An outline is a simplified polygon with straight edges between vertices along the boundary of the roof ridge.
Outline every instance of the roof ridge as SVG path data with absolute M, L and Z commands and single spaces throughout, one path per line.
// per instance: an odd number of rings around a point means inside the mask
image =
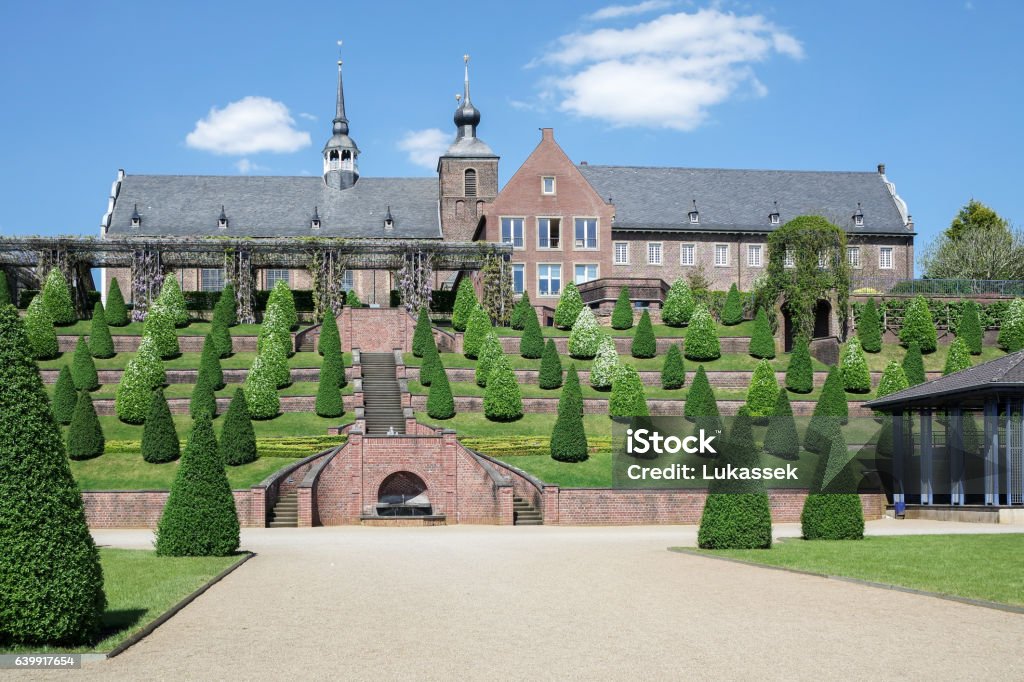
M 836 170 L 812 170 L 769 168 L 741 168 L 707 167 L 662 166 L 642 165 L 629 165 L 595 164 L 575 164 L 581 170 L 591 168 L 655 170 L 719 171 L 749 172 L 758 173 L 787 173 L 867 175 L 881 177 L 876 171 Z

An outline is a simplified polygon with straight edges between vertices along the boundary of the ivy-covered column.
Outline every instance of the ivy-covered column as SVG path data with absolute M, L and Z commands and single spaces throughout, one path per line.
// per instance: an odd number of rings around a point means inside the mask
M 244 324 L 254 324 L 256 320 L 253 305 L 253 300 L 255 288 L 255 270 L 252 264 L 251 253 L 243 248 L 225 251 L 225 270 L 235 289 L 238 322 Z
M 340 314 L 344 303 L 344 292 L 341 284 L 346 269 L 345 264 L 335 249 L 321 249 L 311 254 L 310 263 L 308 269 L 311 278 L 315 320 L 321 323 L 327 313 L 332 313 L 336 316 Z
M 149 306 L 159 293 L 163 278 L 163 271 L 160 252 L 149 249 L 142 249 L 132 252 L 131 271 L 131 287 L 133 308 L 132 321 L 144 321 Z
M 410 250 L 406 252 L 404 262 L 396 277 L 404 308 L 410 312 L 418 311 L 423 305 L 430 306 L 432 298 L 432 282 L 433 267 L 429 255 L 420 250 Z

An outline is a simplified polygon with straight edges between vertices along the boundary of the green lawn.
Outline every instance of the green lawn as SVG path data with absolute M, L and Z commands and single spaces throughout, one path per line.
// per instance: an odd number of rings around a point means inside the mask
M 257 438 L 285 438 L 319 436 L 325 435 L 329 427 L 337 426 L 351 422 L 354 417 L 350 412 L 336 418 L 322 418 L 311 412 L 283 413 L 271 420 L 252 420 Z M 141 441 L 143 429 L 143 425 L 132 425 L 121 422 L 116 416 L 99 416 L 106 440 L 131 441 Z M 191 425 L 191 418 L 188 414 L 173 415 L 176 428 L 180 437 L 184 440 Z M 223 423 L 222 414 L 214 419 L 214 427 L 219 437 Z
M 55 327 L 58 335 L 88 335 L 91 330 L 91 320 L 81 320 L 72 325 Z M 204 336 L 211 331 L 212 326 L 211 322 L 201 322 L 197 321 L 191 323 L 187 326 L 176 330 L 179 336 Z M 110 327 L 111 335 L 141 336 L 143 329 L 143 322 L 130 322 L 125 327 Z M 229 329 L 232 336 L 258 336 L 261 324 L 240 324 Z M 296 333 L 310 326 L 301 324 Z
M 243 555 L 223 557 L 157 557 L 154 551 L 118 549 L 101 547 L 99 551 L 104 577 L 104 588 L 108 603 L 104 614 L 100 639 L 94 645 L 67 649 L 37 646 L 0 649 L 2 653 L 21 652 L 55 653 L 60 652 L 108 652 L 161 615 L 174 605 L 230 566 L 241 560 Z
M 279 396 L 315 396 L 319 386 L 318 382 L 294 382 L 288 386 L 278 390 Z M 190 398 L 196 384 L 169 384 L 164 389 L 165 398 Z M 93 400 L 102 399 L 112 399 L 116 398 L 117 384 L 105 384 L 91 394 Z M 242 387 L 242 384 L 229 384 L 215 393 L 217 397 L 230 398 L 234 395 L 235 390 Z M 341 389 L 342 395 L 350 395 L 353 391 L 351 382 Z M 52 397 L 55 384 L 45 384 L 46 392 Z
M 663 399 L 686 400 L 687 391 L 685 387 L 678 390 L 666 390 L 658 386 L 645 386 L 644 391 L 647 399 Z M 523 384 L 519 385 L 522 398 L 559 398 L 562 389 L 542 389 L 536 384 Z M 485 390 L 474 383 L 466 382 L 450 382 L 450 386 L 453 396 L 470 396 L 483 397 Z M 746 390 L 737 390 L 715 389 L 715 397 L 720 400 L 746 400 Z M 583 398 L 609 399 L 610 392 L 596 390 L 588 384 L 581 384 Z M 426 395 L 429 391 L 429 387 L 422 386 L 419 382 L 411 380 L 408 382 L 410 393 Z
M 754 321 L 744 321 L 737 325 L 726 326 L 716 322 L 719 337 L 749 337 L 753 334 Z M 672 327 L 661 324 L 653 324 L 652 328 L 656 337 L 685 338 L 688 327 Z M 602 330 L 611 336 L 631 338 L 635 335 L 636 326 L 626 330 L 618 330 L 602 325 Z M 568 337 L 571 330 L 563 330 L 556 327 L 542 327 L 543 337 Z M 524 332 L 507 327 L 500 327 L 495 329 L 499 336 L 514 337 L 520 337 Z
M 879 353 L 865 353 L 870 371 L 882 372 L 892 359 L 900 363 L 904 359 L 906 351 L 903 347 L 896 343 L 885 343 Z M 926 371 L 943 371 L 949 346 L 940 344 L 935 352 L 923 355 L 924 366 Z M 998 347 L 984 346 L 980 356 L 971 356 L 972 364 L 977 365 L 1001 357 L 1006 353 Z
M 201 357 L 200 352 L 186 352 L 175 358 L 163 361 L 165 369 L 198 369 Z M 222 369 L 249 369 L 256 356 L 256 352 L 237 352 L 227 358 L 220 359 Z M 289 357 L 289 368 L 319 368 L 323 358 L 316 352 L 298 352 Z M 94 360 L 97 369 L 104 370 L 124 369 L 125 365 L 136 354 L 133 352 L 121 352 L 111 358 Z M 70 364 L 74 352 L 66 352 L 56 359 L 37 361 L 38 366 L 42 369 L 58 369 L 65 364 Z M 343 353 L 343 359 L 346 366 L 351 366 L 352 359 L 350 353 Z
M 760 361 L 746 354 L 728 353 L 716 360 L 699 362 L 690 360 L 684 360 L 687 371 L 695 371 L 698 366 L 703 365 L 706 371 L 753 371 Z M 620 362 L 634 367 L 639 371 L 661 371 L 665 360 L 664 356 L 647 359 L 634 358 L 628 354 L 620 355 Z M 477 362 L 461 354 L 449 353 L 441 353 L 442 362 L 446 368 L 475 368 Z M 513 369 L 528 370 L 539 370 L 541 360 L 524 358 L 516 354 L 506 354 L 506 358 Z M 570 364 L 575 364 L 578 370 L 589 370 L 594 360 L 579 360 L 562 354 L 561 359 L 563 367 L 567 369 Z M 769 362 L 776 371 L 785 371 L 789 363 L 789 354 L 781 354 Z M 423 360 L 408 353 L 403 355 L 407 366 L 419 366 Z M 815 371 L 827 371 L 828 367 L 812 358 L 812 364 Z
M 721 550 L 708 553 L 768 565 L 797 569 L 830 576 L 841 576 L 966 598 L 1024 606 L 1024 574 L 1021 570 L 1020 557 L 1024 555 L 1024 534 L 981 534 L 977 535 L 939 535 L 868 537 L 861 541 L 808 541 L 793 539 L 780 542 L 768 550 Z
M 169 490 L 180 462 L 153 464 L 145 462 L 138 451 L 130 452 L 109 452 L 94 459 L 82 461 L 71 461 L 72 473 L 82 490 Z M 272 473 L 293 462 L 296 458 L 274 457 L 261 457 L 255 462 L 235 467 L 226 467 L 231 489 L 244 489 L 261 482 Z M 311 450 L 308 455 L 316 453 Z

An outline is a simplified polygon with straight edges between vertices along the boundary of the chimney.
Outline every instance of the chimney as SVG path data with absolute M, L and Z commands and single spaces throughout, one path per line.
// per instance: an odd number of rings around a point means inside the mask
M 542 141 L 553 141 L 553 128 L 541 128 L 542 136 Z
M 883 163 L 881 163 L 877 165 L 877 171 L 879 175 L 885 175 L 886 171 L 886 165 Z
M 586 166 L 588 165 L 588 161 L 584 160 L 580 162 L 581 167 L 582 166 Z
M 913 216 L 908 214 L 906 227 L 907 227 L 909 231 L 913 232 L 915 228 L 915 225 L 912 217 Z

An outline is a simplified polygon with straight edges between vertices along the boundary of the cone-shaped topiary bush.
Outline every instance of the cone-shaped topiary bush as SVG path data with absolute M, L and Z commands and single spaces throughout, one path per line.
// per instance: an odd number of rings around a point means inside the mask
M 957 338 L 950 345 L 948 349 L 943 375 L 947 375 L 971 367 L 972 363 L 967 345 L 963 338 Z
M 457 292 L 452 315 L 452 325 L 455 331 L 464 332 L 466 331 L 471 316 L 473 312 L 479 305 L 473 285 L 468 277 L 463 277 L 460 282 Z
M 832 428 L 827 450 L 821 455 L 809 493 L 805 501 L 801 517 L 802 532 L 805 539 L 844 540 L 862 539 L 864 530 L 863 511 L 859 495 L 854 492 L 851 456 L 840 428 Z
M 661 384 L 663 389 L 669 390 L 673 390 L 681 388 L 685 385 L 685 367 L 682 355 L 677 344 L 671 344 L 667 351 L 661 374 Z
M 65 363 L 60 369 L 54 389 L 52 400 L 53 413 L 58 423 L 66 425 L 71 423 L 77 399 L 77 393 L 70 369 Z
M 93 458 L 103 454 L 105 445 L 105 438 L 90 395 L 87 390 L 79 391 L 73 416 L 67 435 L 67 450 L 69 458 L 73 460 L 83 460 Z
M 236 292 L 232 282 L 227 282 L 224 287 L 218 300 L 216 306 L 222 308 L 221 312 L 224 321 L 229 328 L 238 325 Z
M 162 556 L 226 556 L 237 550 L 239 543 L 239 523 L 233 495 L 226 474 L 224 461 L 220 453 L 210 417 L 204 414 L 195 420 L 156 532 L 156 553 Z
M 632 356 L 636 358 L 652 358 L 656 356 L 657 346 L 656 340 L 648 311 L 644 310 L 642 314 L 633 338 L 631 349 Z
M 446 372 L 438 357 L 431 380 L 427 403 L 427 411 L 430 418 L 446 420 L 455 416 L 455 406 Z
M 864 306 L 857 321 L 857 335 L 861 342 L 864 351 L 871 353 L 877 353 L 881 351 L 882 345 L 882 327 L 877 308 L 873 297 L 871 297 Z
M 494 362 L 500 357 L 504 355 L 504 352 L 501 343 L 493 329 L 488 331 L 479 351 L 478 356 L 475 373 L 475 380 L 477 385 L 481 387 L 486 387 L 486 383 Z
M 328 310 L 325 314 L 320 330 L 318 345 L 318 351 L 321 356 L 325 356 L 328 353 L 342 353 L 339 330 L 337 324 L 337 320 L 332 311 Z
M 734 282 L 730 288 L 725 301 L 721 315 L 722 324 L 728 326 L 736 325 L 743 321 L 743 310 L 737 286 Z
M 611 389 L 613 379 L 620 363 L 615 341 L 607 335 L 602 334 L 597 353 L 590 371 L 590 384 L 592 388 L 603 391 L 607 391 Z
M 538 319 L 536 311 L 532 307 L 523 313 L 524 323 L 523 333 L 520 344 L 520 355 L 525 358 L 534 359 L 540 358 L 543 352 L 544 344 L 544 340 L 541 328 Z
M 190 402 L 190 415 L 194 421 L 202 415 L 208 415 L 211 419 L 217 415 L 217 406 L 215 393 L 208 377 L 204 375 L 200 375 L 192 391 Z
M 892 360 L 887 365 L 883 373 L 878 386 L 875 397 L 880 398 L 904 389 L 909 386 L 907 378 L 902 366 L 899 362 Z M 885 417 L 884 413 L 876 411 L 876 416 Z
M 1015 298 L 1010 304 L 1008 309 L 1001 322 L 997 341 L 999 346 L 1008 352 L 1014 352 L 1024 349 L 1024 298 Z
M 423 357 L 428 339 L 428 337 L 432 337 L 432 327 L 427 306 L 420 307 L 414 333 L 412 347 L 412 352 L 415 357 Z
M 273 307 L 278 309 L 285 324 L 287 330 L 291 331 L 298 328 L 298 317 L 294 300 L 294 296 L 287 282 L 283 280 L 277 280 L 268 298 L 268 308 Z
M 904 308 L 903 321 L 899 337 L 902 345 L 909 347 L 910 343 L 917 341 L 922 353 L 930 353 L 935 351 L 937 346 L 937 333 L 934 321 L 926 299 L 919 295 L 907 302 Z
M 214 340 L 217 352 L 219 358 L 227 358 L 232 354 L 233 348 L 232 337 L 226 322 L 215 314 L 210 333 Z
M 112 358 L 116 353 L 103 306 L 98 300 L 94 306 L 90 327 L 90 331 L 88 344 L 91 355 L 95 358 Z
M 180 356 L 180 349 L 175 328 L 174 312 L 162 304 L 158 299 L 147 312 L 143 330 L 143 336 L 152 339 L 160 359 L 170 359 Z
M 132 424 L 143 424 L 146 418 L 149 410 L 151 392 L 164 383 L 165 375 L 162 363 L 156 353 L 152 339 L 143 339 L 138 351 L 128 362 L 123 373 L 116 392 L 115 411 L 121 421 Z
M 810 393 L 813 389 L 813 368 L 809 348 L 809 341 L 804 338 L 797 338 L 794 343 L 785 377 L 785 385 L 787 389 L 795 393 Z
M 177 460 L 180 456 L 180 445 L 173 419 L 162 388 L 152 391 L 149 409 L 142 435 L 141 450 L 144 461 L 156 464 L 171 462 Z
M 925 382 L 926 376 L 921 351 L 916 341 L 911 343 L 907 350 L 902 363 L 902 367 L 909 386 L 917 385 Z
M 696 308 L 691 317 L 684 344 L 684 354 L 687 359 L 698 361 L 707 361 L 717 359 L 721 356 L 720 346 L 714 320 L 704 305 L 700 304 Z
M 27 337 L 27 341 L 32 357 L 37 360 L 56 358 L 59 354 L 58 342 L 52 319 L 42 297 L 36 296 L 31 302 L 28 307 L 25 319 L 25 330 Z
M 681 327 L 688 324 L 695 309 L 696 303 L 689 285 L 685 279 L 677 278 L 671 286 L 665 300 L 662 311 L 662 320 L 664 324 L 673 327 Z
M 715 479 L 710 485 L 698 532 L 698 546 L 705 549 L 769 549 L 772 541 L 772 524 L 768 498 L 762 480 L 721 480 Z M 718 449 L 720 466 L 731 465 L 739 469 L 760 467 L 757 448 L 753 436 L 751 419 L 742 406 L 733 423 L 733 427 L 724 448 Z
M 583 419 L 583 404 L 579 380 L 575 365 L 570 364 L 565 384 L 559 400 L 558 413 L 550 441 L 550 454 L 554 460 L 564 462 L 580 462 L 588 459 L 588 444 Z
M 773 415 L 774 407 L 778 397 L 779 387 L 774 370 L 768 360 L 761 360 L 755 368 L 748 389 L 746 399 L 746 405 L 749 415 L 760 423 L 764 423 L 764 419 Z
M 470 315 L 463 338 L 463 350 L 465 357 L 473 359 L 477 358 L 487 334 L 492 330 L 492 326 L 490 318 L 485 310 L 480 307 L 476 307 Z
M 426 386 L 432 385 L 432 380 L 435 373 L 441 364 L 440 355 L 435 346 L 433 345 L 427 347 L 427 351 L 420 366 L 419 381 L 421 385 Z
M 106 602 L 98 553 L 87 526 L 81 495 L 70 469 L 59 427 L 55 423 L 37 368 L 30 355 L 25 330 L 13 305 L 0 305 L 0 430 L 0 535 L 0 642 L 26 647 L 92 645 L 98 632 Z
M 684 410 L 684 416 L 691 421 L 700 416 L 719 416 L 717 403 L 703 366 L 699 365 L 690 388 L 687 394 Z
M 55 325 L 62 326 L 73 324 L 77 319 L 73 302 L 67 280 L 59 268 L 52 268 L 48 274 L 40 294 L 45 304 L 50 317 Z
M 857 336 L 852 336 L 847 342 L 841 357 L 840 371 L 844 390 L 851 393 L 868 393 L 871 389 L 871 380 L 866 358 Z
M 337 417 L 344 413 L 343 401 L 338 382 L 339 363 L 334 362 L 325 362 L 321 369 L 315 406 L 316 415 L 323 417 Z
M 520 297 L 515 306 L 510 316 L 510 326 L 512 329 L 521 330 L 525 329 L 527 311 L 532 308 L 528 293 L 524 292 Z
M 270 419 L 277 416 L 280 406 L 280 401 L 277 389 L 277 378 L 274 368 L 266 363 L 261 356 L 256 356 L 243 385 L 250 416 L 254 419 Z
M 755 318 L 754 329 L 751 338 L 748 353 L 753 357 L 763 359 L 773 359 L 776 355 L 776 351 L 775 340 L 772 333 L 767 313 L 763 308 L 759 308 Z
M 6 274 L 3 270 L 0 270 L 0 306 L 11 304 L 13 304 L 11 297 L 9 286 Z
M 614 375 L 608 408 L 610 417 L 621 417 L 648 416 L 648 411 L 643 384 L 635 367 L 621 364 Z
M 768 423 L 764 443 L 764 450 L 771 454 L 786 459 L 796 459 L 799 452 L 799 439 L 791 406 L 786 390 L 779 390 L 772 416 L 768 418 Z
M 600 345 L 603 334 L 592 311 L 589 307 L 584 307 L 579 313 L 570 333 L 568 344 L 568 348 L 570 356 L 577 359 L 590 359 L 595 357 Z
M 841 376 L 837 367 L 832 367 L 829 371 L 819 399 L 815 406 L 812 416 L 805 434 L 804 447 L 812 452 L 821 453 L 823 448 L 828 446 L 827 437 L 829 425 L 833 423 L 846 423 L 848 416 L 848 407 L 843 389 Z
M 492 421 L 507 422 L 519 419 L 523 412 L 520 388 L 513 372 L 506 358 L 502 355 L 494 362 L 484 394 L 484 411 L 486 418 Z
M 286 357 L 290 357 L 293 351 L 292 346 L 292 339 L 284 316 L 279 307 L 268 308 L 261 323 L 257 343 L 257 351 L 262 352 L 263 347 L 269 338 L 275 339 L 285 352 Z
M 554 325 L 562 329 L 568 329 L 573 328 L 581 311 L 585 307 L 580 294 L 574 282 L 569 282 L 564 287 L 557 304 L 554 319 Z
M 237 466 L 250 463 L 257 460 L 259 455 L 253 426 L 250 419 L 248 407 L 244 391 L 240 387 L 236 389 L 224 419 L 224 423 L 220 441 L 220 451 L 223 461 L 230 466 Z
M 558 353 L 553 340 L 549 339 L 546 344 L 542 357 L 539 374 L 539 384 L 540 388 L 548 390 L 558 388 L 562 386 L 562 366 L 559 353 Z
M 157 352 L 155 343 L 150 339 L 143 338 L 134 357 L 138 362 L 146 387 L 151 390 L 166 384 L 166 374 L 164 365 Z
M 361 308 L 363 305 L 355 289 L 351 289 L 345 292 L 345 296 L 344 305 L 354 308 Z
M 223 374 L 216 342 L 211 334 L 207 334 L 204 339 L 204 344 L 202 349 L 197 379 L 201 376 L 205 376 L 214 390 L 221 390 L 225 385 Z
M 129 314 L 117 278 L 112 278 L 109 286 L 105 309 L 107 324 L 114 327 L 119 327 L 126 326 L 129 321 Z
M 973 301 L 966 301 L 963 305 L 961 316 L 956 330 L 957 338 L 963 338 L 968 349 L 971 355 L 978 355 L 982 353 L 983 333 L 980 321 L 978 304 Z
M 75 349 L 71 367 L 72 379 L 77 390 L 93 391 L 100 387 L 98 375 L 94 361 L 84 337 L 80 336 Z
M 287 356 L 278 339 L 276 336 L 269 336 L 265 340 L 259 355 L 271 370 L 275 379 L 277 388 L 283 388 L 287 386 L 291 383 L 291 379 Z
M 613 329 L 621 330 L 630 329 L 633 325 L 633 310 L 628 287 L 623 286 L 620 290 L 620 292 L 612 313 L 611 320 L 611 325 Z
M 179 328 L 189 326 L 189 315 L 184 297 L 175 273 L 169 273 L 165 277 L 157 300 L 169 313 L 173 321 L 173 325 Z

